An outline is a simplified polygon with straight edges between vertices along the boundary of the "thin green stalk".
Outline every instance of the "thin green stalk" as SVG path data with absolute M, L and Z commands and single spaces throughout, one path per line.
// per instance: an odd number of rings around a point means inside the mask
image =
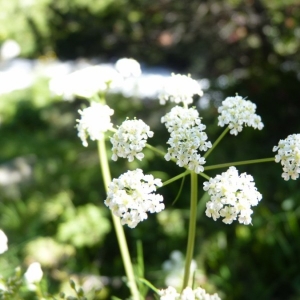
M 193 256 L 195 239 L 196 226 L 197 212 L 198 190 L 198 177 L 196 173 L 192 172 L 191 173 L 191 191 L 190 216 L 189 225 L 188 238 L 186 256 L 185 267 L 183 283 L 182 290 L 188 286 L 189 279 L 190 273 L 190 268 Z
M 186 171 L 168 180 L 164 182 L 163 181 L 163 186 L 165 186 L 185 176 L 189 174 L 190 173 L 192 172 L 190 170 L 186 170 Z
M 128 283 L 131 293 L 133 300 L 140 300 L 140 298 L 136 283 L 132 264 L 125 235 L 124 230 L 119 218 L 112 213 L 112 218 L 115 229 L 118 242 L 123 262 L 128 281 Z M 108 191 L 108 186 L 111 181 L 111 177 L 110 172 L 107 155 L 104 137 L 98 141 L 98 150 L 100 162 L 100 165 L 102 173 L 106 192 Z
M 146 146 L 146 147 L 150 149 L 154 152 L 164 157 L 166 154 L 166 153 L 158 149 L 147 143 Z
M 36 288 L 36 292 L 35 290 L 38 299 L 45 299 L 43 297 L 43 293 L 42 292 L 40 283 L 37 283 L 35 284 Z
M 223 138 L 227 133 L 230 130 L 229 127 L 227 127 L 218 138 L 213 144 L 211 148 L 205 153 L 204 158 L 207 158 L 209 155 L 216 147 Z
M 211 179 L 209 178 L 211 177 L 207 175 L 204 173 L 199 173 L 199 175 L 203 177 L 207 180 Z
M 140 281 L 150 288 L 151 289 L 157 294 L 159 294 L 160 290 L 159 292 L 159 289 L 158 289 L 147 280 L 144 278 L 139 278 L 139 282 Z
M 220 164 L 209 166 L 204 167 L 204 169 L 205 171 L 215 169 L 228 167 L 233 166 L 244 165 L 258 163 L 270 162 L 274 162 L 275 160 L 275 158 L 273 157 L 271 158 L 258 159 L 242 161 L 237 162 L 233 162 Z

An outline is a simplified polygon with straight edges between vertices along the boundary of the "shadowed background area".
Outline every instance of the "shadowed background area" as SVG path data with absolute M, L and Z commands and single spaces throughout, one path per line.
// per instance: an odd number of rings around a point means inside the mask
M 139 61 L 146 74 L 138 96 L 132 91 L 116 91 L 108 95 L 107 102 L 115 111 L 113 122 L 119 126 L 126 117 L 143 119 L 155 133 L 151 144 L 166 150 L 168 134 L 160 119 L 173 105 L 160 106 L 153 92 L 165 75 L 173 71 L 191 75 L 202 83 L 205 95 L 193 103 L 199 110 L 209 138 L 213 143 L 222 131 L 217 125 L 218 107 L 226 97 L 238 94 L 254 102 L 265 126 L 261 132 L 247 127 L 237 137 L 227 135 L 208 159 L 207 164 L 213 164 L 275 156 L 271 149 L 290 134 L 300 133 L 300 4 L 296 1 L 266 0 L 183 1 L 179 0 L 103 0 L 99 1 L 83 0 L 25 0 L 0 1 L 0 43 L 2 47 L 0 61 L 0 226 L 9 237 L 9 251 L 0 256 L 0 275 L 8 276 L 20 263 L 24 268 L 33 261 L 39 261 L 45 273 L 44 285 L 53 294 L 67 289 L 69 276 L 75 278 L 90 294 L 91 299 L 109 299 L 113 294 L 124 300 L 129 294 L 123 279 L 124 271 L 109 212 L 103 202 L 106 197 L 99 166 L 96 144 L 90 141 L 88 149 L 82 146 L 75 128 L 78 110 L 89 103 L 84 99 L 77 97 L 71 99 L 52 90 L 54 80 L 63 82 L 60 77 L 78 69 L 97 64 L 110 68 L 120 57 L 132 57 Z M 300 250 L 300 180 L 285 182 L 281 177 L 281 165 L 273 163 L 237 167 L 240 172 L 247 172 L 255 178 L 256 186 L 263 196 L 261 203 L 254 209 L 253 226 L 215 222 L 204 215 L 204 208 L 200 205 L 194 257 L 197 264 L 195 285 L 204 287 L 211 292 L 217 291 L 223 299 L 295 300 L 300 298 L 300 275 L 297 263 Z M 152 215 L 134 229 L 125 228 L 133 261 L 138 262 L 137 239 L 143 246 L 146 278 L 158 288 L 163 288 L 176 272 L 181 256 L 175 250 L 185 253 L 189 200 L 189 179 L 186 179 L 180 198 L 173 204 L 179 190 L 180 181 L 159 190 L 165 200 L 166 210 L 158 215 Z M 141 163 L 124 161 L 111 162 L 112 176 L 117 177 L 128 169 L 141 168 L 165 181 L 183 170 L 145 149 L 145 158 Z M 16 41 L 15 48 L 5 51 L 4 45 L 10 40 Z M 209 177 L 226 170 L 208 171 Z M 147 299 L 156 299 L 149 290 Z M 201 193 L 203 180 L 199 179 Z

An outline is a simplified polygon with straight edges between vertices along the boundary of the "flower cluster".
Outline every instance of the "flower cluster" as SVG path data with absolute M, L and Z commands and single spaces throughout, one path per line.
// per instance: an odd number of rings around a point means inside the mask
M 28 268 L 24 275 L 24 276 L 28 282 L 33 283 L 40 282 L 42 278 L 43 274 L 40 263 L 36 262 L 32 263 L 31 263 Z
M 283 171 L 282 176 L 286 181 L 290 179 L 296 180 L 299 176 L 300 170 L 300 134 L 291 134 L 285 140 L 280 140 L 278 146 L 274 146 L 273 149 L 274 152 L 278 151 L 278 153 L 275 157 L 275 162 L 281 162 L 283 167 Z
M 261 117 L 255 113 L 256 109 L 256 105 L 249 100 L 245 100 L 240 96 L 236 95 L 235 97 L 228 97 L 222 102 L 222 106 L 217 109 L 220 114 L 218 118 L 218 126 L 223 127 L 228 124 L 230 129 L 230 134 L 236 135 L 242 131 L 244 124 L 253 128 L 261 130 L 265 125 L 261 122 Z
M 49 83 L 50 90 L 54 93 L 63 97 L 68 100 L 73 100 L 77 96 L 89 99 L 97 93 L 107 91 L 106 89 L 120 86 L 123 80 L 121 74 L 115 69 L 106 65 L 95 65 L 82 68 L 73 72 L 69 74 L 60 76 L 52 79 Z
M 162 211 L 164 209 L 163 198 L 161 195 L 153 193 L 157 187 L 161 187 L 162 183 L 160 179 L 156 179 L 151 175 L 144 175 L 141 169 L 138 169 L 126 172 L 117 179 L 115 179 L 109 184 L 107 198 L 104 203 L 110 208 L 115 215 L 121 218 L 122 225 L 126 224 L 132 228 L 136 227 L 138 223 L 148 218 L 147 212 L 153 213 Z
M 160 104 L 165 104 L 167 100 L 177 103 L 183 103 L 187 105 L 193 103 L 193 96 L 196 95 L 202 96 L 203 92 L 198 82 L 190 77 L 185 75 L 177 74 L 172 73 L 170 78 L 167 80 L 163 90 L 159 96 Z
M 218 175 L 214 178 L 210 178 L 209 182 L 204 182 L 204 190 L 211 196 L 211 200 L 206 203 L 206 215 L 213 218 L 215 220 L 221 216 L 223 219 L 222 221 L 227 224 L 231 224 L 238 217 L 238 221 L 246 225 L 251 224 L 251 215 L 252 213 L 251 206 L 256 206 L 262 198 L 262 196 L 257 190 L 253 181 L 253 176 L 243 173 L 239 176 L 237 169 L 235 167 L 231 167 L 220 175 Z
M 0 228 L 0 254 L 1 254 L 8 250 L 8 245 L 7 247 L 8 240 L 6 235 Z
M 113 154 L 112 155 L 112 160 L 117 161 L 118 157 L 127 158 L 129 162 L 133 161 L 135 156 L 138 160 L 142 160 L 145 155 L 141 152 L 145 146 L 148 138 L 153 136 L 153 132 L 151 131 L 149 126 L 145 124 L 142 120 L 125 120 L 122 124 L 117 131 L 110 140 L 113 146 L 112 149 Z
M 30 288 L 30 289 L 34 290 L 36 289 L 35 284 L 39 283 L 42 279 L 43 275 L 43 271 L 42 271 L 40 263 L 36 262 L 32 263 L 31 263 L 28 268 L 24 275 L 25 278 L 27 283 Z
M 129 58 L 122 58 L 117 61 L 115 65 L 116 70 L 125 78 L 130 77 L 130 76 L 137 77 L 141 75 L 141 69 L 140 65 L 135 59 Z
M 171 135 L 167 143 L 170 145 L 168 152 L 164 157 L 167 161 L 174 159 L 179 167 L 186 167 L 194 172 L 199 173 L 204 170 L 203 164 L 205 164 L 205 159 L 196 151 L 205 151 L 212 146 L 211 142 L 207 141 L 207 135 L 203 131 L 206 127 L 202 122 L 196 109 L 192 108 L 191 109 L 175 106 L 172 110 L 163 117 L 160 122 L 164 123 Z
M 168 288 L 164 290 L 160 290 L 159 294 L 160 296 L 160 300 L 221 300 L 219 296 L 216 293 L 212 295 L 210 295 L 203 289 L 199 287 L 194 290 L 193 290 L 189 287 L 187 287 L 183 290 L 181 294 L 178 293 L 174 287 L 170 286 Z
M 78 134 L 79 137 L 82 141 L 83 146 L 88 147 L 87 138 L 89 135 L 91 140 L 98 140 L 102 138 L 104 133 L 108 130 L 112 128 L 113 124 L 111 122 L 110 116 L 114 114 L 114 110 L 109 107 L 109 106 L 94 102 L 92 102 L 90 107 L 77 111 L 81 114 L 81 119 L 76 121 L 79 123 L 77 124 Z

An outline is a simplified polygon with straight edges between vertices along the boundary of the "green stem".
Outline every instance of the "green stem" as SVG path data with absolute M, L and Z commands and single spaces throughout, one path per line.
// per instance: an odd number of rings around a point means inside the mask
M 165 186 L 185 176 L 189 174 L 190 173 L 192 172 L 190 170 L 186 170 L 186 171 L 168 180 L 164 182 L 163 181 L 163 186 Z
M 218 138 L 214 143 L 210 149 L 205 153 L 204 158 L 207 158 L 209 155 L 216 147 L 223 138 L 227 133 L 230 130 L 229 127 L 227 127 Z
M 43 296 L 43 294 L 41 288 L 40 283 L 37 283 L 35 284 L 36 288 L 36 292 L 35 290 L 38 299 L 44 299 Z
M 204 173 L 200 173 L 198 174 L 208 180 L 210 179 L 210 176 L 209 176 Z
M 158 289 L 148 281 L 144 278 L 139 278 L 139 282 L 140 281 L 150 288 L 151 289 L 157 294 L 159 295 L 159 291 L 160 293 L 159 289 Z
M 136 283 L 132 264 L 124 231 L 123 227 L 121 224 L 119 217 L 112 214 L 112 218 L 115 229 L 118 242 L 124 266 L 128 281 L 129 289 L 130 287 L 131 294 L 134 300 L 140 300 L 140 298 Z M 107 155 L 105 143 L 105 139 L 104 137 L 98 141 L 98 150 L 100 162 L 101 169 L 106 192 L 108 191 L 108 186 L 111 181 L 111 177 L 110 172 Z
M 205 167 L 204 169 L 205 171 L 215 169 L 228 167 L 233 166 L 243 165 L 250 164 L 259 163 L 270 162 L 274 162 L 275 160 L 275 158 L 273 156 L 272 158 L 256 159 L 252 160 L 248 160 L 244 161 L 234 162 L 219 164 Z
M 193 256 L 195 239 L 196 225 L 197 214 L 198 186 L 198 177 L 196 173 L 192 172 L 191 173 L 191 193 L 190 214 L 189 226 L 188 237 L 187 248 L 185 266 L 184 276 L 182 290 L 188 286 L 189 279 L 190 275 L 190 268 Z
M 166 153 L 158 149 L 147 143 L 146 146 L 146 147 L 150 149 L 154 152 L 164 157 L 166 154 Z

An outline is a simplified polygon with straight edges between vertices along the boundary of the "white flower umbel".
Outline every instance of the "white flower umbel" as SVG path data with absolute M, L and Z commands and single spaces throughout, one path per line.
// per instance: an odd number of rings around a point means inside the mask
M 8 39 L 3 42 L 0 48 L 0 61 L 3 60 L 3 61 L 10 60 L 18 56 L 21 52 L 21 48 L 19 44 L 14 40 Z
M 240 96 L 236 95 L 235 97 L 228 97 L 222 102 L 222 106 L 217 109 L 220 114 L 218 118 L 218 126 L 224 127 L 225 125 L 229 125 L 230 131 L 231 134 L 236 135 L 243 130 L 243 125 L 249 126 L 260 130 L 265 126 L 261 121 L 261 117 L 255 113 L 256 109 L 256 105 L 250 101 L 244 99 Z
M 300 170 L 300 134 L 291 134 L 285 140 L 280 140 L 278 146 L 274 146 L 273 149 L 274 152 L 278 151 L 278 153 L 275 157 L 275 162 L 280 162 L 283 167 L 283 171 L 282 176 L 286 181 L 290 179 L 296 180 L 299 176 Z
M 50 90 L 55 94 L 62 96 L 68 100 L 73 100 L 77 96 L 89 99 L 96 94 L 100 92 L 106 92 L 110 88 L 118 87 L 122 84 L 123 78 L 116 69 L 107 65 L 96 65 L 94 66 L 89 66 L 73 72 L 69 74 L 61 76 L 57 76 L 57 78 L 53 78 L 49 83 Z
M 116 70 L 125 78 L 130 77 L 137 77 L 141 75 L 141 69 L 140 65 L 135 59 L 129 58 L 122 58 L 117 61 L 115 65 Z
M 193 96 L 196 95 L 202 96 L 203 92 L 198 82 L 190 77 L 190 75 L 187 76 L 185 75 L 171 73 L 171 77 L 168 78 L 162 91 L 159 96 L 160 104 L 165 104 L 168 100 L 172 102 L 178 103 L 183 103 L 187 105 L 193 103 Z
M 153 136 L 153 132 L 149 129 L 151 128 L 141 120 L 125 120 L 122 124 L 117 131 L 110 140 L 113 146 L 112 149 L 113 154 L 112 155 L 112 160 L 117 161 L 118 157 L 127 158 L 129 162 L 133 161 L 135 157 L 139 160 L 143 160 L 144 154 L 141 152 L 145 146 L 148 138 Z
M 256 206 L 262 198 L 262 196 L 257 190 L 253 181 L 253 177 L 244 173 L 240 175 L 235 167 L 231 167 L 220 175 L 218 175 L 214 178 L 210 178 L 209 182 L 204 182 L 204 190 L 207 191 L 211 198 L 206 205 L 206 215 L 216 220 L 220 217 L 223 217 L 223 222 L 230 225 L 238 216 L 238 221 L 246 225 L 250 224 L 252 211 L 251 206 Z
M 8 249 L 8 244 L 7 246 L 8 240 L 8 239 L 5 233 L 0 229 L 0 254 L 1 254 L 7 251 Z
M 163 117 L 160 122 L 165 123 L 166 127 L 171 134 L 171 136 L 167 143 L 170 145 L 168 152 L 164 157 L 167 161 L 174 159 L 178 166 L 187 168 L 197 173 L 203 172 L 204 168 L 205 160 L 198 152 L 198 150 L 203 151 L 207 151 L 207 149 L 212 147 L 211 141 L 207 141 L 207 135 L 203 131 L 206 127 L 201 121 L 199 114 L 195 108 L 186 108 L 175 106 L 172 110 Z
M 79 137 L 82 141 L 83 146 L 88 147 L 87 138 L 89 136 L 91 140 L 98 140 L 102 138 L 104 133 L 108 130 L 112 128 L 113 124 L 111 122 L 110 116 L 114 114 L 114 110 L 109 107 L 109 106 L 94 102 L 92 102 L 90 107 L 77 111 L 81 114 L 81 119 L 76 121 L 79 123 L 77 124 L 78 134 Z
M 28 286 L 31 290 L 35 290 L 36 288 L 36 284 L 40 282 L 43 276 L 43 272 L 41 268 L 41 266 L 39 262 L 33 262 L 35 263 L 31 263 L 28 268 L 24 275 L 25 278 Z
M 189 287 L 187 287 L 183 290 L 181 294 L 177 292 L 175 288 L 171 286 L 170 286 L 166 289 L 160 290 L 159 292 L 160 300 L 221 300 L 221 298 L 216 293 L 212 295 L 208 294 L 205 290 L 199 287 L 193 290 Z
M 148 218 L 147 212 L 154 213 L 158 213 L 164 209 L 163 198 L 161 195 L 154 193 L 158 187 L 162 186 L 162 183 L 160 179 L 156 179 L 151 175 L 144 175 L 141 169 L 137 169 L 132 171 L 128 171 L 120 176 L 118 179 L 115 179 L 109 184 L 108 189 L 107 198 L 104 202 L 111 210 L 113 214 L 121 218 L 122 225 L 126 224 L 131 228 L 136 227 L 138 223 Z

